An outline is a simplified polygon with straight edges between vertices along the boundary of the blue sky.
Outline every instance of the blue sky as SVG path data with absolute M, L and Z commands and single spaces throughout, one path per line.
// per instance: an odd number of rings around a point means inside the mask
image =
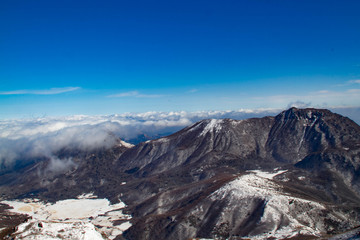
M 294 102 L 312 107 L 360 107 L 360 1 L 334 1 L 330 0 L 308 1 L 263 0 L 205 1 L 40 1 L 1 0 L 0 7 L 0 118 L 16 118 L 61 115 L 86 114 L 108 114 L 130 112 L 163 111 L 234 110 L 242 108 L 256 109 L 261 108 L 285 108 Z

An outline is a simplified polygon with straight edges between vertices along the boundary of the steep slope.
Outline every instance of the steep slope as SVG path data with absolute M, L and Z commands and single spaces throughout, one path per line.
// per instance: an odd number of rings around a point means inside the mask
M 269 118 L 245 120 L 239 121 L 227 119 L 221 120 L 205 120 L 197 123 L 181 131 L 170 136 L 139 144 L 132 150 L 126 152 L 119 160 L 119 166 L 128 168 L 128 172 L 134 173 L 138 176 L 144 176 L 163 172 L 169 169 L 186 165 L 191 165 L 205 168 L 219 165 L 219 159 L 227 160 L 236 159 L 245 159 L 253 156 L 257 158 L 261 158 L 265 157 L 264 149 L 268 133 L 274 119 L 270 117 Z M 250 163 L 243 163 L 245 165 Z
M 333 113 L 327 110 L 308 109 L 304 110 L 292 108 L 279 114 L 275 119 L 275 123 L 270 131 L 266 149 L 271 153 L 273 157 L 280 161 L 288 162 L 293 164 L 300 161 L 310 153 L 321 152 L 333 149 L 347 150 L 360 148 L 359 142 L 360 136 L 356 133 L 359 133 L 359 126 L 349 119 Z

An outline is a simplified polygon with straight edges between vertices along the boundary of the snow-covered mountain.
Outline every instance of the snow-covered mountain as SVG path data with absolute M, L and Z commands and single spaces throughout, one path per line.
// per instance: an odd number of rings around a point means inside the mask
M 254 239 L 325 238 L 353 230 L 352 237 L 358 233 L 355 229 L 360 221 L 360 127 L 349 119 L 325 110 L 292 108 L 274 117 L 255 118 L 245 120 L 217 119 L 203 120 L 169 136 L 140 143 L 134 146 L 121 142 L 113 148 L 102 148 L 91 151 L 63 149 L 57 152 L 55 159 L 39 159 L 12 172 L 0 175 L 0 189 L 3 198 L 12 199 L 35 197 L 42 201 L 56 202 L 62 200 L 73 199 L 82 194 L 92 192 L 101 199 L 109 199 L 112 204 L 116 204 L 120 199 L 127 205 L 122 211 L 132 217 L 131 226 L 120 237 L 127 239 L 188 239 L 192 238 L 231 239 L 249 238 Z M 59 165 L 57 159 L 67 160 L 67 166 Z M 8 214 L 8 210 L 2 209 L 2 215 Z

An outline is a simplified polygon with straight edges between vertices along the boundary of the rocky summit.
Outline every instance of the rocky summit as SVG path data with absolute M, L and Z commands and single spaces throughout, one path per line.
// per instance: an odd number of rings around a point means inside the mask
M 117 145 L 109 149 L 98 149 L 90 152 L 65 149 L 53 154 L 59 159 L 67 159 L 67 167 L 57 168 L 51 167 L 58 163 L 53 159 L 33 159 L 13 170 L 0 173 L 0 190 L 3 199 L 37 198 L 43 201 L 54 202 L 71 198 L 90 192 L 101 198 L 107 198 L 114 204 L 121 199 L 127 206 L 122 210 L 131 217 L 131 227 L 118 235 L 116 239 L 189 239 L 196 238 L 219 239 L 339 239 L 345 236 L 349 239 L 359 236 L 360 210 L 360 126 L 347 118 L 323 109 L 301 109 L 291 108 L 274 117 L 257 118 L 244 120 L 216 119 L 203 120 L 169 136 L 140 143 L 134 147 L 119 140 Z M 9 214 L 5 207 L 1 215 Z M 9 232 L 9 223 L 4 229 Z

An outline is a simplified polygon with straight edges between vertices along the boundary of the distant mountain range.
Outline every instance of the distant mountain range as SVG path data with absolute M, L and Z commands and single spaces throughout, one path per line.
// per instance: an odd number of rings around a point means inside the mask
M 93 193 L 100 198 L 108 198 L 113 204 L 121 199 L 127 206 L 124 211 L 132 217 L 131 222 L 132 226 L 116 239 L 186 239 L 197 238 L 220 239 L 297 239 L 330 238 L 351 231 L 349 238 L 357 236 L 360 219 L 360 126 L 350 119 L 323 109 L 303 109 L 291 108 L 274 117 L 255 118 L 243 120 L 221 119 L 209 119 L 200 121 L 171 135 L 153 140 L 142 139 L 147 141 L 141 142 L 134 146 L 119 140 L 114 147 L 87 151 L 66 147 L 55 153 L 53 157 L 32 159 L 10 171 L 4 171 L 0 176 L 0 192 L 3 199 L 37 198 L 46 201 L 54 202 L 75 197 L 85 193 Z M 0 225 L 7 230 L 19 222 Z M 7 214 L 6 210 L 0 208 L 3 217 Z

